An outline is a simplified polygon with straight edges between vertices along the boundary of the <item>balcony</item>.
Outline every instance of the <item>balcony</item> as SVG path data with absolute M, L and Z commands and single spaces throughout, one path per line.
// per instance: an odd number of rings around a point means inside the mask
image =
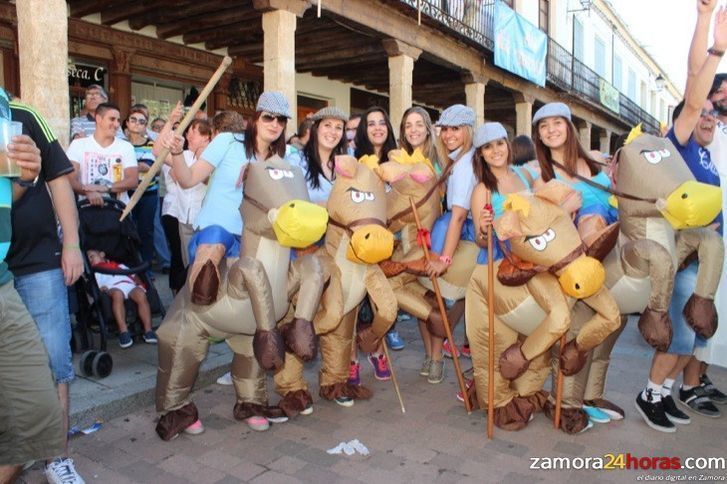
M 553 39 L 549 37 L 548 44 L 546 79 L 551 87 L 568 93 L 575 97 L 588 102 L 596 108 L 609 112 L 630 126 L 643 123 L 644 131 L 659 133 L 659 122 L 652 116 L 621 92 L 619 94 L 619 113 L 615 112 L 603 105 L 600 96 L 600 83 L 604 79 L 580 61 Z M 437 27 L 443 26 L 445 30 L 458 36 L 471 45 L 482 50 L 490 61 L 494 48 L 494 14 L 495 2 L 487 0 L 397 0 L 415 10 L 421 9 L 423 21 L 428 18 L 434 21 Z

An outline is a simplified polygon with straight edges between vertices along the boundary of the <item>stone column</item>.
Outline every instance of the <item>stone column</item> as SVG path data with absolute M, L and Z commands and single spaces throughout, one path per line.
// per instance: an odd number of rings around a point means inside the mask
M 485 102 L 484 98 L 486 86 L 489 80 L 482 75 L 470 72 L 467 72 L 462 75 L 462 79 L 465 85 L 466 104 L 475 111 L 476 119 L 476 124 L 475 129 L 485 122 Z
M 133 54 L 134 50 L 115 46 L 111 48 L 113 57 L 109 74 L 109 101 L 116 104 L 120 108 L 121 120 L 125 119 L 131 106 L 131 80 L 130 61 Z
M 254 9 L 263 10 L 262 21 L 262 26 L 264 34 L 263 51 L 264 63 L 264 91 L 281 91 L 289 101 L 292 117 L 287 124 L 286 137 L 293 134 L 297 129 L 297 94 L 295 80 L 295 33 L 297 22 L 297 17 L 301 17 L 310 4 L 304 0 L 253 0 Z
M 18 26 L 18 41 L 21 88 L 20 96 L 23 101 L 36 108 L 47 120 L 62 146 L 66 147 L 69 143 L 70 121 L 69 89 L 67 72 L 68 44 L 67 3 L 63 0 L 25 0 L 16 3 Z
M 591 151 L 591 133 L 592 123 L 587 121 L 581 121 L 576 124 L 576 126 L 578 129 L 578 133 L 580 141 L 582 145 L 587 151 Z
M 514 95 L 516 115 L 516 136 L 525 135 L 532 137 L 532 110 L 534 99 L 535 97 L 519 93 L 515 93 Z
M 599 139 L 599 147 L 601 153 L 610 153 L 611 148 L 610 147 L 612 134 L 610 130 L 603 129 L 601 133 Z
M 388 56 L 389 76 L 389 114 L 394 130 L 395 137 L 399 137 L 398 129 L 404 113 L 408 108 L 412 106 L 412 94 L 413 72 L 414 61 L 417 60 L 422 51 L 419 49 L 395 39 L 383 39 L 382 44 Z

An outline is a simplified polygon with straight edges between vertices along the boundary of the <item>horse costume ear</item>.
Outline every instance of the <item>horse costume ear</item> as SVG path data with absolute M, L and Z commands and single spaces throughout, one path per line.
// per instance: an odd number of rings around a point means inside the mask
M 511 210 L 507 210 L 503 215 L 496 219 L 493 223 L 497 236 L 500 240 L 505 241 L 515 237 L 523 237 L 523 233 L 518 214 Z
M 355 157 L 347 155 L 336 155 L 335 158 L 335 170 L 337 175 L 347 178 L 354 178 L 356 174 L 358 166 L 358 163 Z
M 537 197 L 555 204 L 559 206 L 568 198 L 575 195 L 575 190 L 566 184 L 558 180 L 552 179 L 542 186 L 534 190 L 534 195 Z
M 384 163 L 376 168 L 375 173 L 380 177 L 382 181 L 392 184 L 404 178 L 407 174 L 406 167 L 399 163 L 389 161 L 391 162 Z

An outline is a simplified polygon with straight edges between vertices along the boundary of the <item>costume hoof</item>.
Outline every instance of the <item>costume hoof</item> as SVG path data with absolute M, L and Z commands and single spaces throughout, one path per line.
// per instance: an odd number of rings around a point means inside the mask
M 173 439 L 187 428 L 198 420 L 198 411 L 196 407 L 192 402 L 176 410 L 171 411 L 160 417 L 155 429 L 157 433 L 162 440 L 168 441 Z
M 379 345 L 381 338 L 376 335 L 373 330 L 371 326 L 365 328 L 359 329 L 356 338 L 357 343 L 362 352 L 369 353 L 375 352 Z
M 287 350 L 300 358 L 306 362 L 315 358 L 317 351 L 317 339 L 312 322 L 306 320 L 301 318 L 295 318 L 292 322 L 284 325 L 280 328 Z
M 653 310 L 647 307 L 639 318 L 638 325 L 638 329 L 647 343 L 658 351 L 666 352 L 671 343 L 672 335 L 672 328 L 670 318 L 668 312 L 662 312 Z
M 689 299 L 686 304 L 683 311 L 687 324 L 701 337 L 705 339 L 711 338 L 716 332 L 718 325 L 718 317 L 714 301 L 715 300 L 702 297 L 694 293 Z
M 529 366 L 530 361 L 526 359 L 521 350 L 521 343 L 515 343 L 505 350 L 501 355 L 499 361 L 500 367 L 500 371 L 503 377 L 509 380 L 515 379 L 522 375 L 526 371 Z
M 199 305 L 210 305 L 216 301 L 220 283 L 219 274 L 216 267 L 212 261 L 208 260 L 202 267 L 195 280 L 192 285 L 192 290 L 191 299 L 192 303 Z
M 253 340 L 253 349 L 255 357 L 262 368 L 266 370 L 272 370 L 280 368 L 284 363 L 284 344 L 283 339 L 277 328 L 269 331 L 261 330 L 256 331 Z
M 583 368 L 586 363 L 588 355 L 588 351 L 580 351 L 574 338 L 564 347 L 560 357 L 560 368 L 564 376 L 571 376 L 576 374 Z

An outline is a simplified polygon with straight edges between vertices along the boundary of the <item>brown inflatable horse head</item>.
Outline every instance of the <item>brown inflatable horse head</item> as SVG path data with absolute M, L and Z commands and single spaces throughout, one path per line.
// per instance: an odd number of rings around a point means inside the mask
M 642 201 L 619 197 L 619 217 L 623 223 L 630 217 L 664 217 L 676 229 L 699 227 L 706 226 L 716 217 L 721 209 L 721 189 L 712 185 L 696 182 L 686 163 L 669 139 L 644 134 L 624 146 L 616 156 L 615 176 L 618 190 L 623 193 L 640 197 L 648 200 Z
M 292 166 L 277 155 L 264 161 L 249 163 L 246 168 L 245 177 L 244 198 L 239 210 L 244 221 L 244 229 L 266 238 L 277 240 L 282 246 L 300 248 L 310 246 L 319 240 L 325 233 L 329 215 L 325 209 L 309 201 L 305 178 L 300 168 Z
M 504 204 L 505 213 L 494 221 L 494 225 L 498 238 L 503 241 L 509 241 L 512 256 L 501 263 L 498 277 L 504 285 L 516 285 L 524 283 L 538 272 L 548 271 L 556 275 L 564 292 L 570 296 L 581 299 L 589 297 L 597 292 L 602 286 L 605 280 L 605 270 L 599 261 L 585 255 L 585 248 L 571 217 L 558 205 L 573 191 L 570 187 L 556 180 L 552 180 L 533 194 L 520 193 L 508 195 Z
M 335 158 L 336 179 L 334 183 L 327 204 L 330 219 L 329 232 L 326 237 L 326 243 L 336 245 L 340 242 L 340 231 L 337 235 L 331 234 L 332 226 L 343 229 L 349 237 L 347 258 L 353 262 L 369 264 L 375 264 L 390 257 L 393 251 L 394 236 L 386 227 L 386 203 L 384 182 L 365 164 L 360 163 L 352 156 L 340 155 Z
M 424 228 L 430 229 L 436 219 L 441 213 L 441 205 L 438 191 L 435 187 L 438 180 L 436 173 L 430 161 L 424 157 L 419 149 L 414 150 L 412 156 L 403 150 L 397 149 L 389 152 L 388 157 L 389 161 L 379 166 L 375 171 L 384 181 L 390 184 L 391 190 L 387 195 L 387 213 L 391 230 L 395 232 L 399 230 L 406 224 L 415 224 L 415 218 L 409 200 L 413 199 L 417 207 L 417 211 Z

